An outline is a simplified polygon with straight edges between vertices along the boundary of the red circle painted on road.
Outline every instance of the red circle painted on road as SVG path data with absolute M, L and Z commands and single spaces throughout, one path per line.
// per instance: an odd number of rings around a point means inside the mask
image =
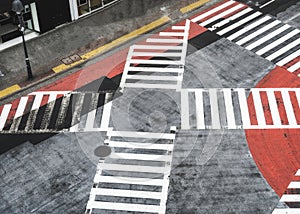
M 300 129 L 257 129 L 255 130 L 245 130 L 248 145 L 254 159 L 259 169 L 269 184 L 280 197 L 285 191 L 289 183 L 293 180 L 295 180 L 295 174 L 300 167 Z M 300 88 L 300 78 L 281 67 L 276 67 L 257 84 L 256 88 Z M 275 94 L 280 115 L 283 124 L 288 122 L 284 110 L 282 99 L 279 93 Z M 290 93 L 291 100 L 298 124 L 300 121 L 300 106 L 295 98 L 295 94 Z M 266 96 L 261 96 L 267 124 L 272 121 L 269 107 L 267 102 L 265 102 Z M 253 101 L 250 94 L 248 98 L 249 113 L 251 121 L 256 120 L 255 110 L 254 108 Z

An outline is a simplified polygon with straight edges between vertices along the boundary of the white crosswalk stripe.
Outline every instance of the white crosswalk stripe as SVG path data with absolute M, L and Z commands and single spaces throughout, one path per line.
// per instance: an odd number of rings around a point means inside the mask
M 291 181 L 287 189 L 283 195 L 281 197 L 279 204 L 277 205 L 280 205 L 276 207 L 272 213 L 273 214 L 284 214 L 288 213 L 289 214 L 299 213 L 300 209 L 300 182 L 298 181 Z M 300 171 L 299 169 L 295 175 L 295 177 L 299 177 L 300 175 Z M 281 205 L 284 204 L 284 207 Z M 299 180 L 299 178 L 296 179 Z
M 266 129 L 289 128 L 300 128 L 300 118 L 295 116 L 300 112 L 299 105 L 299 99 L 300 89 L 296 88 L 256 88 L 252 89 L 234 88 L 227 88 L 225 89 L 185 89 L 181 91 L 182 106 L 181 115 L 181 129 Z M 252 110 L 252 115 L 249 114 L 250 107 Z M 252 116 L 255 112 L 255 118 Z M 252 99 L 254 103 L 250 103 Z M 282 102 L 282 105 L 277 104 Z
M 0 113 L 0 129 L 1 133 L 8 133 L 12 134 L 21 133 L 55 133 L 63 131 L 77 132 L 100 131 L 107 131 L 109 126 L 110 116 L 111 101 L 113 98 L 113 93 L 108 93 L 80 92 L 58 91 L 39 91 L 31 93 L 26 96 L 22 97 L 17 101 L 13 103 L 4 105 Z M 97 114 L 101 114 L 101 121 L 96 121 Z M 84 100 L 88 97 L 90 97 L 90 101 L 88 103 Z
M 150 38 L 146 39 L 146 45 L 134 45 L 130 47 L 124 69 L 120 85 L 121 89 L 127 88 L 172 89 L 179 90 L 181 87 L 185 63 L 190 24 L 190 20 L 186 20 L 185 25 L 179 26 L 173 26 L 172 29 L 177 31 L 160 32 L 157 38 Z M 139 72 L 138 75 L 131 73 L 133 72 Z M 182 32 L 177 32 L 179 30 Z M 150 59 L 145 59 L 146 57 Z
M 291 26 L 280 21 L 268 15 L 264 15 L 260 12 L 253 9 L 241 3 L 234 1 L 227 1 L 220 4 L 219 6 L 206 11 L 192 19 L 193 22 L 199 23 L 200 26 L 206 27 L 210 30 L 215 32 L 219 35 L 224 37 L 249 50 L 280 66 L 285 67 L 288 71 L 297 73 L 300 72 L 300 54 L 299 50 L 300 46 L 300 30 L 296 29 Z
M 107 133 L 107 139 L 104 143 L 112 149 L 112 153 L 107 157 L 100 159 L 94 179 L 94 184 L 91 190 L 89 199 L 86 208 L 86 214 L 90 214 L 98 212 L 104 212 L 108 210 L 118 212 L 135 212 L 154 213 L 165 214 L 171 166 L 172 155 L 174 144 L 176 128 L 171 126 L 171 133 L 131 132 L 133 131 L 116 131 L 109 129 Z M 123 200 L 125 199 L 134 199 L 132 200 Z

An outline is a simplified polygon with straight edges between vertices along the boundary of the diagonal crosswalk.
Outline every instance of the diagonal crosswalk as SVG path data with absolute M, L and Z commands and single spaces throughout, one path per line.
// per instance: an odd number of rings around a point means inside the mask
M 260 129 L 295 128 L 300 128 L 300 88 L 255 88 L 251 89 L 235 88 L 227 88 L 225 89 L 182 89 L 181 94 L 181 129 Z M 253 109 L 251 113 L 249 109 Z
M 100 159 L 94 179 L 94 184 L 91 190 L 89 200 L 86 209 L 86 214 L 97 213 L 103 213 L 108 210 L 112 211 L 125 212 L 160 213 L 165 213 L 167 198 L 172 157 L 176 128 L 172 126 L 170 133 L 135 132 L 125 131 L 115 131 L 111 129 L 107 132 L 107 139 L 104 143 L 111 148 L 113 152 L 109 156 L 104 159 Z
M 296 180 L 291 181 L 287 189 L 283 195 L 282 195 L 280 200 L 279 203 L 280 207 L 278 207 L 271 213 L 274 214 L 283 214 L 287 213 L 290 214 L 294 214 L 299 213 L 300 209 L 300 183 L 299 179 L 300 174 L 300 170 L 298 170 L 295 175 Z
M 121 89 L 128 88 L 145 88 L 168 89 L 180 89 L 181 87 L 185 63 L 190 25 L 190 21 L 186 19 L 185 25 L 180 26 L 172 26 L 172 31 L 164 32 L 160 32 L 157 38 L 148 38 L 145 45 L 134 45 L 130 47 L 120 85 Z M 140 72 L 137 75 L 136 72 Z
M 60 91 L 40 91 L 31 93 L 26 96 L 20 98 L 18 102 L 4 105 L 0 111 L 0 129 L 1 133 L 8 133 L 12 134 L 21 133 L 54 133 L 62 131 L 69 131 L 73 132 L 84 131 L 106 131 L 109 126 L 109 122 L 111 103 L 113 97 L 113 93 L 78 92 Z M 103 109 L 99 107 L 104 105 Z
M 243 47 L 272 62 L 279 66 L 284 66 L 287 70 L 300 76 L 300 30 L 296 29 L 293 27 L 280 21 L 269 15 L 264 14 L 241 3 L 232 0 L 222 2 L 215 7 L 205 11 L 194 17 L 191 21 L 199 24 L 199 25 L 207 28 Z

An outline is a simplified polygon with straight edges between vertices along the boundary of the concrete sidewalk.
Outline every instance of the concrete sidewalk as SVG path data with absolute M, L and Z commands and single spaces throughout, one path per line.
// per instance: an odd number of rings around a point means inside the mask
M 197 0 L 184 0 L 180 1 L 172 0 L 121 0 L 120 2 L 105 9 L 71 23 L 66 24 L 56 29 L 31 40 L 27 42 L 28 51 L 33 72 L 35 78 L 31 81 L 27 81 L 27 75 L 22 43 L 0 52 L 0 69 L 5 75 L 0 78 L 0 100 L 14 93 L 57 75 L 68 72 L 68 70 L 74 66 L 109 50 L 127 41 L 161 26 L 168 23 L 184 18 L 185 15 L 200 7 L 206 7 L 214 4 L 218 0 Z M 78 62 L 76 62 L 71 65 L 65 65 L 62 61 L 73 55 L 77 55 Z

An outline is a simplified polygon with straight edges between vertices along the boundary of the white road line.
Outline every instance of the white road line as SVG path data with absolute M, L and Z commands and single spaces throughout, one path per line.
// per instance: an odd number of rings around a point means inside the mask
M 44 94 L 40 93 L 39 93 L 35 95 L 33 104 L 32 105 L 31 111 L 38 109 L 41 105 L 42 100 L 44 96 Z
M 237 13 L 222 21 L 214 25 L 210 28 L 208 29 L 210 30 L 214 30 L 216 28 L 222 27 L 222 26 L 227 24 L 232 21 L 246 14 L 247 13 L 248 13 L 253 10 L 252 8 L 248 7 L 245 9 L 244 9 L 241 11 Z
M 45 95 L 49 95 L 54 94 L 58 95 L 59 94 L 64 95 L 69 93 L 72 91 L 35 91 L 27 95 L 34 95 L 32 96 L 38 95 L 42 95 L 40 94 Z
M 221 127 L 219 115 L 218 98 L 217 93 L 217 89 L 209 89 L 209 97 L 210 101 L 211 113 L 212 129 L 220 129 Z
M 225 17 L 223 16 L 227 16 L 227 15 L 232 13 L 232 12 L 236 11 L 241 8 L 245 6 L 246 5 L 240 4 L 239 4 L 235 6 L 217 15 L 216 15 L 209 19 L 201 23 L 200 25 L 204 27 L 205 26 L 219 19 Z M 248 8 L 247 8 L 248 10 L 250 9 Z M 252 10 L 251 8 L 250 10 Z
M 169 171 L 167 168 L 163 167 L 146 166 L 140 165 L 132 165 L 118 164 L 100 163 L 97 166 L 103 170 L 114 171 L 118 171 L 135 172 L 139 172 L 152 173 L 156 173 L 160 174 L 169 173 Z
M 161 192 L 142 191 L 130 190 L 118 189 L 100 188 L 92 188 L 90 194 L 93 195 L 102 195 L 118 197 L 127 197 L 140 198 L 159 199 L 160 199 L 161 195 Z
M 130 60 L 131 60 L 134 49 L 134 46 L 131 46 L 129 49 L 126 61 L 123 72 L 121 80 L 120 79 L 120 83 L 119 85 L 122 90 L 124 89 L 128 73 L 129 70 L 128 70 L 130 66 Z
M 185 29 L 183 41 L 184 41 L 183 46 L 181 58 L 181 61 L 183 62 L 183 66 L 185 64 L 187 52 L 188 41 L 190 26 L 190 22 L 192 22 L 188 19 L 186 19 Z
M 243 38 L 236 42 L 236 44 L 241 45 L 245 44 L 246 42 L 250 41 L 250 40 L 255 38 L 266 31 L 272 28 L 281 23 L 279 20 L 276 20 L 271 23 L 258 30 Z
M 246 93 L 245 94 L 245 89 L 235 89 L 238 93 L 240 108 L 241 115 L 242 119 L 243 128 L 245 129 L 251 126 L 250 120 L 248 107 Z
M 299 214 L 300 212 L 300 208 L 283 208 L 281 209 L 276 209 L 271 213 L 274 214 Z
M 266 124 L 266 122 L 263 108 L 259 89 L 251 89 L 253 99 L 254 103 L 254 105 L 256 112 L 257 121 L 259 126 L 265 126 Z
M 185 26 L 172 26 L 172 30 L 185 30 Z
M 133 47 L 132 45 L 133 49 L 148 50 L 182 50 L 183 47 L 181 46 L 173 45 L 175 46 L 170 46 L 154 45 L 133 45 Z
M 291 49 L 295 47 L 300 44 L 300 38 L 298 38 L 298 39 L 290 43 L 284 47 L 272 54 L 265 58 L 268 60 L 271 61 L 276 58 L 282 55 Z
M 298 105 L 300 108 L 300 90 L 296 90 L 295 93 L 296 93 L 296 97 L 298 101 Z
M 298 169 L 295 175 L 296 176 L 300 176 L 300 169 Z
M 222 30 L 217 32 L 218 35 L 223 35 L 240 26 L 257 17 L 262 14 L 261 12 L 257 12 L 253 14 L 233 24 Z
M 91 102 L 91 106 L 89 106 L 93 109 L 87 114 L 87 116 L 85 127 L 85 131 L 93 131 L 95 120 L 97 110 L 97 106 L 99 97 L 99 94 L 95 93 L 93 93 L 92 96 Z
M 96 175 L 94 179 L 94 183 L 98 183 L 102 182 L 103 183 L 111 183 L 130 184 L 143 185 L 150 186 L 162 186 L 163 184 L 163 180 L 161 179 L 140 178 L 130 177 L 112 176 L 104 176 L 97 174 Z
M 264 17 L 253 23 L 240 30 L 226 38 L 232 41 L 234 39 L 235 39 L 240 36 L 254 28 L 258 26 L 272 18 L 273 17 L 268 16 L 264 16 Z
M 82 109 L 84 100 L 84 94 L 80 94 L 77 96 L 79 96 L 77 101 L 76 104 L 73 105 L 75 106 L 74 113 L 72 119 L 71 125 L 70 132 L 76 132 L 78 131 L 78 127 L 80 119 Z
M 46 129 L 49 124 L 51 115 L 52 115 L 54 108 L 57 95 L 58 94 L 52 93 L 51 93 L 48 98 L 47 105 L 45 112 L 43 116 L 42 123 L 41 121 L 40 128 L 41 130 Z
M 150 143 L 140 143 L 134 142 L 116 141 L 108 141 L 109 146 L 112 147 L 129 148 L 134 149 L 138 149 L 155 150 L 163 150 L 172 151 L 174 146 L 173 144 L 164 144 L 154 143 L 156 144 Z
M 233 106 L 232 97 L 231 89 L 223 89 L 223 92 L 225 104 L 226 113 L 227 117 L 227 121 L 228 129 L 236 129 L 235 117 L 234 112 Z
M 223 4 L 217 7 L 202 14 L 196 17 L 191 20 L 193 22 L 197 22 L 201 20 L 202 19 L 207 18 L 205 17 L 209 16 L 214 13 L 233 4 L 237 2 L 234 1 L 230 1 L 226 2 Z
M 183 68 L 170 68 L 166 67 L 166 68 L 161 67 L 163 68 L 155 67 L 129 67 L 128 70 L 131 71 L 149 72 L 153 72 L 166 73 L 181 73 L 183 70 Z
M 283 196 L 282 194 L 282 198 L 281 196 L 280 202 L 300 202 L 300 195 L 298 194 L 284 194 Z
M 96 115 L 97 109 L 93 109 L 92 111 L 88 112 L 86 122 L 84 129 L 84 131 L 88 132 L 89 131 L 94 131 L 94 124 Z
M 24 113 L 25 107 L 26 109 L 27 102 L 29 97 L 25 96 L 27 97 L 21 97 L 20 101 L 19 102 L 17 110 L 15 114 L 14 119 L 18 119 L 17 118 L 22 116 Z
M 183 43 L 183 39 L 164 39 L 152 38 L 148 38 L 146 41 L 146 42 L 151 43 L 174 43 L 179 44 Z
M 269 101 L 268 103 L 270 107 L 272 118 L 273 123 L 274 125 L 278 125 L 278 126 L 282 125 L 281 122 L 280 115 L 279 113 L 277 104 L 276 99 L 274 92 L 275 91 L 269 91 L 268 89 L 267 93 L 268 101 Z
M 150 56 L 155 57 L 153 56 L 158 57 L 181 57 L 182 53 L 180 52 L 169 52 L 165 53 L 151 52 L 135 52 L 131 55 L 134 56 Z
M 154 161 L 167 162 L 171 161 L 172 156 L 168 155 L 159 155 L 145 154 L 127 153 L 114 153 L 110 154 L 109 158 L 118 159 L 138 160 L 147 161 Z
M 164 214 L 166 210 L 166 206 L 168 197 L 168 195 L 169 179 L 170 173 L 166 174 L 165 174 L 163 179 L 164 181 L 164 185 L 162 187 L 162 196 L 160 202 L 160 212 L 158 213 Z
M 127 83 L 124 85 L 128 88 L 145 88 L 154 89 L 152 88 L 159 89 L 171 89 L 175 90 L 178 89 L 177 83 L 176 85 L 172 84 L 151 84 L 139 83 L 141 84 L 135 83 Z
M 59 112 L 57 117 L 56 126 L 57 127 L 61 127 L 64 123 L 65 121 L 64 120 L 67 113 L 67 110 L 70 104 L 71 98 L 71 94 L 67 94 L 63 97 L 60 107 Z
M 298 34 L 300 31 L 297 29 L 294 30 L 278 39 L 274 41 L 268 45 L 256 52 L 256 54 L 261 55 L 269 51 L 270 50 L 271 50 L 279 45 L 284 42 Z
M 299 56 L 300 56 L 300 49 L 292 53 L 278 62 L 277 61 L 276 65 L 281 66 L 282 66 L 288 63 Z
M 260 6 L 260 8 L 263 8 L 275 1 L 276 0 L 270 0 L 270 1 Z
M 246 128 L 243 129 L 247 129 L 251 130 L 260 129 L 279 129 L 277 128 L 284 129 L 299 129 L 300 127 L 300 125 L 281 125 L 280 127 L 276 125 L 252 125 Z
M 174 134 L 166 133 L 160 133 L 144 132 L 140 132 L 122 131 L 113 131 L 109 130 L 107 134 L 109 136 L 121 137 L 132 138 L 145 138 L 162 139 L 166 139 L 173 140 L 175 139 L 175 135 Z
M 119 210 L 137 212 L 142 212 L 159 213 L 160 209 L 160 206 L 150 205 L 137 204 L 127 203 L 106 202 L 93 201 L 89 201 L 88 200 L 87 209 L 91 209 L 95 208 L 95 209 L 114 210 Z
M 130 64 L 147 64 L 164 65 L 182 65 L 183 63 L 183 62 L 175 60 L 143 60 L 135 59 L 131 59 L 130 62 Z
M 290 21 L 296 18 L 300 15 L 300 13 L 298 13 L 288 19 L 288 21 Z
M 268 41 L 272 38 L 278 35 L 283 32 L 289 28 L 291 27 L 289 25 L 285 25 L 281 27 L 273 32 L 272 32 L 264 37 L 252 43 L 246 47 L 245 48 L 249 50 L 251 50 Z
M 56 99 L 58 94 L 56 93 L 53 93 L 49 94 L 48 102 L 46 103 L 54 102 Z
M 195 93 L 196 110 L 197 127 L 197 129 L 205 129 L 205 125 L 204 110 L 203 93 L 203 91 L 201 90 L 196 90 Z
M 19 102 L 17 110 L 14 116 L 14 119 L 10 127 L 9 131 L 12 132 L 17 132 L 22 118 L 20 117 L 24 115 L 24 113 L 27 103 L 29 97 L 25 96 L 27 97 L 21 97 L 20 101 Z
M 189 101 L 188 90 L 181 90 L 181 129 L 188 129 L 190 128 L 189 117 Z
M 12 106 L 12 104 L 8 104 L 4 105 L 4 106 L 0 116 L 0 131 L 2 131 L 5 126 L 6 121 L 8 117 L 10 110 Z
M 294 181 L 290 182 L 290 183 L 288 187 L 288 189 L 300 189 L 300 181 Z
M 110 118 L 112 105 L 112 101 L 111 101 L 107 103 L 106 103 L 103 108 L 102 118 L 101 120 L 101 124 L 100 128 L 103 129 L 108 130 Z
M 159 36 L 163 36 L 178 37 L 183 37 L 184 35 L 184 33 L 182 32 L 161 32 L 160 31 Z
M 149 80 L 166 81 L 176 81 L 178 80 L 178 76 L 157 76 L 141 75 L 127 75 L 127 79 L 144 80 Z
M 285 90 L 282 90 L 281 92 L 285 109 L 289 123 L 289 125 L 297 125 L 297 123 L 294 112 L 292 104 L 290 98 L 289 91 Z
M 300 68 L 300 61 L 299 61 L 287 69 L 288 71 L 293 72 L 294 72 Z

